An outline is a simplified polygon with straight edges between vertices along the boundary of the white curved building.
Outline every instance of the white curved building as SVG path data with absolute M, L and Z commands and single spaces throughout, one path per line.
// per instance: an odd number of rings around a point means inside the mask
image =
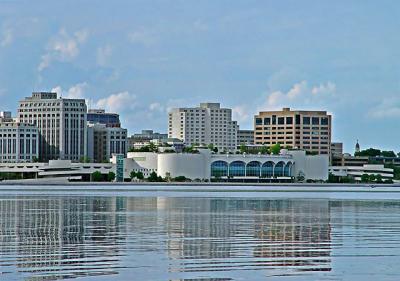
M 275 181 L 291 181 L 301 173 L 305 179 L 318 180 L 326 180 L 328 177 L 328 167 L 329 161 L 328 156 L 320 155 L 312 156 L 306 155 L 304 151 L 295 151 L 285 152 L 279 155 L 257 155 L 235 154 L 213 154 L 207 149 L 200 149 L 198 153 L 193 154 L 187 153 L 166 153 L 136 152 L 128 153 L 128 158 L 125 162 L 125 177 L 128 178 L 131 171 L 142 172 L 146 178 L 152 172 L 156 172 L 160 177 L 173 177 L 184 176 L 191 179 L 233 181 L 264 181 L 268 182 Z

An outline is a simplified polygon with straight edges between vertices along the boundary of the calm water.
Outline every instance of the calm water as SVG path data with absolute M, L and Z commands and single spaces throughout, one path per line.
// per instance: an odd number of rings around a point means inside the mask
M 111 196 L 1 196 L 0 204 L 0 280 L 53 280 L 71 278 L 94 280 L 197 280 L 203 281 L 252 280 L 400 280 L 400 201 L 374 201 L 289 199 L 183 198 Z

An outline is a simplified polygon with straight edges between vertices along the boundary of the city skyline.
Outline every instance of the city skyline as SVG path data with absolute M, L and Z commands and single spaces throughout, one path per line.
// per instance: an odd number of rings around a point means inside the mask
M 394 130 L 400 117 L 400 82 L 398 76 L 400 69 L 399 54 L 400 40 L 396 33 L 400 22 L 396 15 L 400 5 L 397 1 L 372 2 L 325 3 L 285 1 L 278 3 L 259 1 L 207 3 L 161 1 L 154 3 L 120 1 L 116 4 L 97 3 L 95 9 L 90 2 L 79 3 L 80 9 L 70 2 L 43 1 L 39 4 L 26 1 L 0 1 L 0 95 L 4 111 L 11 110 L 16 115 L 17 102 L 34 91 L 56 91 L 64 97 L 84 98 L 89 100 L 88 108 L 100 107 L 120 114 L 122 123 L 132 133 L 149 128 L 166 133 L 168 126 L 168 109 L 175 107 L 194 106 L 201 102 L 220 102 L 223 107 L 233 108 L 233 120 L 237 120 L 241 129 L 250 129 L 257 112 L 290 107 L 297 110 L 326 110 L 333 115 L 332 126 L 333 132 L 332 141 L 344 141 L 344 151 L 352 152 L 357 138 L 363 148 L 372 147 L 400 151 L 396 138 L 399 133 Z M 109 13 L 111 7 L 116 13 Z

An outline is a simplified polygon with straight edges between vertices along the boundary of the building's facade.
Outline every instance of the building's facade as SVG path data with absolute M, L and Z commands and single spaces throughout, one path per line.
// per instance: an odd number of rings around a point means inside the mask
M 64 159 L 78 161 L 87 155 L 87 140 L 87 107 L 84 99 L 68 99 L 58 98 L 56 93 L 42 92 L 34 92 L 31 97 L 27 97 L 23 100 L 19 102 L 18 117 L 20 122 L 34 125 L 38 128 L 39 136 L 39 160 L 46 161 L 54 159 Z
M 89 161 L 92 161 L 97 163 L 106 162 L 111 158 L 113 154 L 122 154 L 126 157 L 127 149 L 127 129 L 116 127 L 108 127 L 104 124 L 96 123 L 88 123 L 88 129 L 87 127 L 88 135 L 88 149 L 87 147 Z
M 33 125 L 18 122 L 18 120 L 14 120 L 11 116 L 11 112 L 0 112 L 0 163 L 8 163 L 12 162 L 16 163 L 23 162 L 32 162 L 38 159 L 38 129 Z
M 325 111 L 306 111 L 290 110 L 290 108 L 283 108 L 282 111 L 264 111 L 255 116 L 254 122 L 255 134 L 255 144 L 270 146 L 279 143 L 285 147 L 295 148 L 305 150 L 309 152 L 317 154 L 330 155 L 331 137 L 331 116 Z
M 237 132 L 237 145 L 254 145 L 254 130 L 240 130 L 240 128 Z
M 393 180 L 394 176 L 393 173 L 393 169 L 389 168 L 385 168 L 384 165 L 378 165 L 365 164 L 358 166 L 333 166 L 329 167 L 329 172 L 338 177 L 347 177 L 349 176 L 353 178 L 357 181 L 361 181 L 361 176 L 365 174 L 372 175 L 376 175 L 374 176 L 380 175 L 383 181 L 388 180 Z
M 331 158 L 335 158 L 340 157 L 343 155 L 343 143 L 339 142 L 332 142 L 331 145 Z
M 362 166 L 369 163 L 370 160 L 368 156 L 353 156 L 349 154 L 345 153 L 346 154 L 342 154 L 340 157 L 336 157 L 332 158 L 332 166 Z
M 304 175 L 304 179 L 317 180 L 326 180 L 328 176 L 329 157 L 326 155 L 308 155 L 303 151 L 292 151 L 284 153 L 280 155 L 251 155 L 229 154 L 213 154 L 207 149 L 199 149 L 199 153 L 170 153 L 136 152 L 128 153 L 128 158 L 125 162 L 125 177 L 129 178 L 130 171 L 141 172 L 147 177 L 152 172 L 156 172 L 160 177 L 173 177 L 184 176 L 191 179 L 229 181 L 254 182 L 288 182 L 294 180 L 300 174 Z
M 142 130 L 142 132 L 140 133 L 136 133 L 128 137 L 128 150 L 133 149 L 147 145 L 153 140 L 164 141 L 168 138 L 168 134 L 159 133 L 152 130 Z
M 106 113 L 104 109 L 90 109 L 87 114 L 87 122 L 104 124 L 108 127 L 113 127 L 120 128 L 121 126 L 120 117 L 119 119 L 119 114 L 113 113 Z
M 168 137 L 181 139 L 187 145 L 207 145 L 212 144 L 220 151 L 236 151 L 237 147 L 237 133 L 238 127 L 237 122 L 232 120 L 232 110 L 227 108 L 221 108 L 219 103 L 201 103 L 199 107 L 191 108 L 180 108 L 172 109 L 169 113 Z

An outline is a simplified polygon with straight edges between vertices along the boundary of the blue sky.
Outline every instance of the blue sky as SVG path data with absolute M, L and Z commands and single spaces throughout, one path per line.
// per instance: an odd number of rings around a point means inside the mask
M 357 138 L 363 148 L 374 146 L 399 151 L 400 91 L 400 1 L 248 1 L 99 1 L 52 1 L 0 0 L 0 96 L 2 103 L 0 110 L 11 110 L 15 113 L 17 100 L 29 95 L 33 90 L 42 91 L 54 90 L 66 97 L 82 97 L 88 100 L 90 107 L 102 107 L 120 113 L 124 124 L 132 132 L 150 128 L 166 132 L 168 108 L 180 106 L 192 106 L 204 101 L 221 102 L 223 106 L 232 107 L 241 128 L 251 128 L 254 114 L 258 111 L 288 107 L 299 109 L 322 109 L 331 112 L 334 117 L 333 140 L 345 142 L 345 150 L 351 152 Z

